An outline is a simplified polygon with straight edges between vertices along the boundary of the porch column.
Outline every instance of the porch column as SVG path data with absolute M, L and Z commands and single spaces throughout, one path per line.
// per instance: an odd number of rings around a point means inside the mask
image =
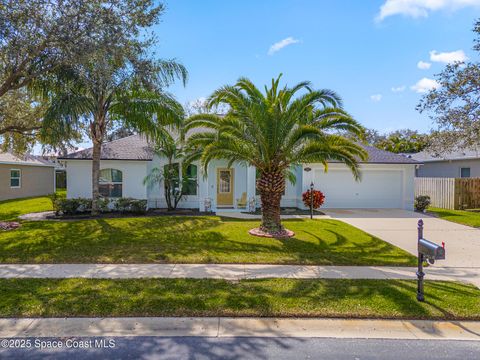
M 256 168 L 253 166 L 248 166 L 247 169 L 247 201 L 248 201 L 253 197 L 255 197 L 256 181 Z
M 205 211 L 205 200 L 208 196 L 208 180 L 205 176 L 204 169 L 199 166 L 198 168 L 200 169 L 198 175 L 198 195 L 199 207 L 199 211 Z

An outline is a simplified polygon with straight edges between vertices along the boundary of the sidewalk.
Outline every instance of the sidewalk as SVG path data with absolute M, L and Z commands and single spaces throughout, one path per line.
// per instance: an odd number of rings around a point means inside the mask
M 125 336 L 166 336 L 170 337 L 187 336 L 218 337 L 293 337 L 388 339 L 461 340 L 480 340 L 480 322 L 462 321 L 387 320 L 334 319 L 314 318 L 305 319 L 297 318 L 229 318 L 213 317 L 209 318 L 153 317 L 130 318 L 42 318 L 0 319 L 0 338 L 21 337 L 77 337 L 100 336 L 104 337 Z
M 319 266 L 285 265 L 226 264 L 35 264 L 0 264 L 0 278 L 107 278 L 111 279 L 130 278 L 205 278 L 235 280 L 242 279 L 269 278 L 287 278 L 310 279 L 318 278 L 333 279 L 416 279 L 416 268 L 410 267 L 353 266 Z M 467 282 L 480 287 L 480 268 L 466 268 L 428 267 L 425 271 L 427 280 L 447 280 Z

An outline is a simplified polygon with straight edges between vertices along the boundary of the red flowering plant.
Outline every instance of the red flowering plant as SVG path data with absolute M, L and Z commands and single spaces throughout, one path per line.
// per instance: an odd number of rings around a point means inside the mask
M 321 191 L 317 190 L 313 190 L 313 208 L 316 209 L 323 205 L 325 198 L 324 194 Z M 306 207 L 310 208 L 311 200 L 312 199 L 311 195 L 310 190 L 308 190 L 302 194 L 302 200 Z

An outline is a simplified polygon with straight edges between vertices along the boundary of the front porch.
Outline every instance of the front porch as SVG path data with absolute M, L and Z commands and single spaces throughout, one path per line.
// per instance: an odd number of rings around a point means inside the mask
M 196 174 L 196 187 L 178 203 L 178 208 L 197 209 L 202 212 L 223 212 L 227 213 L 231 212 L 252 211 L 256 208 L 260 208 L 260 199 L 256 191 L 256 171 L 255 167 L 245 165 L 236 163 L 229 167 L 227 161 L 223 160 L 214 160 L 209 164 L 207 173 L 204 171 L 199 163 L 194 163 Z M 301 168 L 297 170 L 297 181 L 295 185 L 287 181 L 285 193 L 282 198 L 281 207 L 292 207 L 303 208 L 300 195 L 302 192 L 302 171 Z M 166 203 L 163 191 L 163 187 L 161 184 L 157 188 L 148 190 L 148 208 L 166 208 Z M 164 165 L 162 161 L 154 159 L 154 162 L 158 161 L 160 166 Z

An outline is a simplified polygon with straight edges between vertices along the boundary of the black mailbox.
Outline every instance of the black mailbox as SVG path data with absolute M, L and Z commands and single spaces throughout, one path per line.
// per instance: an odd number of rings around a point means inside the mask
M 445 258 L 445 251 L 444 247 L 425 239 L 419 239 L 418 242 L 418 252 L 424 256 L 428 260 L 444 260 Z
M 431 265 L 437 260 L 445 260 L 445 248 L 443 242 L 441 246 L 423 238 L 423 220 L 420 219 L 418 222 L 418 240 L 417 244 L 418 248 L 418 269 L 416 274 L 418 282 L 417 283 L 417 301 L 424 301 L 424 285 L 423 281 L 425 274 L 423 271 L 423 262 L 428 261 Z

